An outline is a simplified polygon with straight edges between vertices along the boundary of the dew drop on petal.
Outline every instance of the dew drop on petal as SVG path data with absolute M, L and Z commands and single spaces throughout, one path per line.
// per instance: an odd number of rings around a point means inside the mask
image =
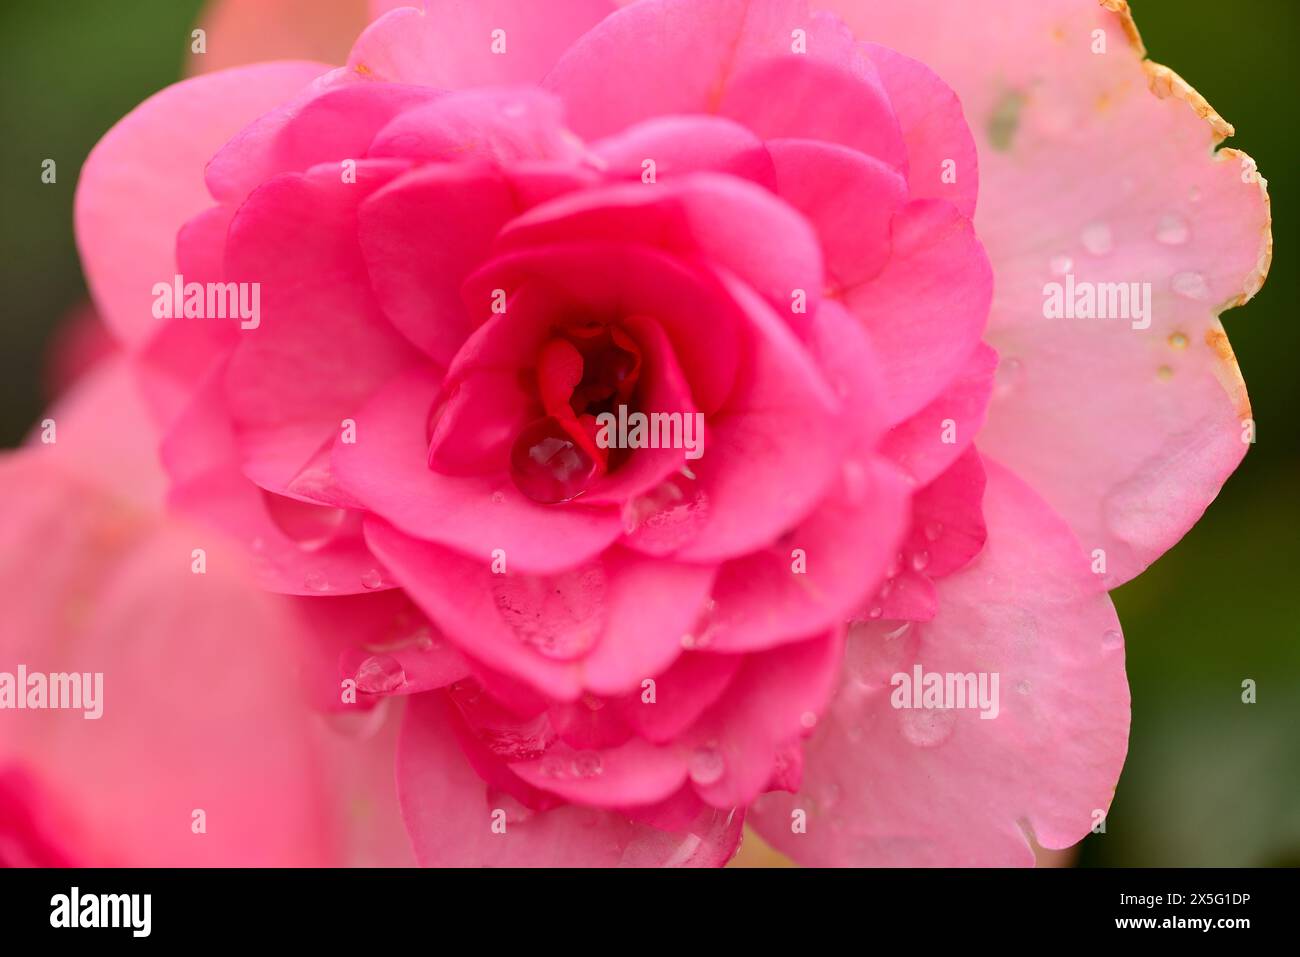
M 1195 301 L 1203 301 L 1208 299 L 1209 293 L 1208 285 L 1203 275 L 1197 272 L 1189 271 L 1183 271 L 1174 275 L 1171 280 L 1171 288 L 1178 296 Z
M 811 729 L 817 724 L 817 717 L 815 713 L 810 711 L 804 711 L 800 718 L 800 723 L 803 728 L 807 729 Z
M 372 568 L 363 573 L 361 577 L 361 583 L 364 588 L 372 590 L 384 587 L 384 580 L 382 575 L 379 570 Z
M 403 686 L 407 679 L 402 665 L 395 659 L 387 655 L 376 655 L 367 658 L 362 662 L 356 673 L 357 689 L 367 694 L 388 694 Z
M 575 777 L 582 779 L 587 779 L 598 776 L 603 773 L 603 763 L 599 754 L 591 751 L 577 753 L 572 759 L 572 772 Z
M 943 529 L 942 523 L 936 522 L 926 523 L 924 530 L 924 535 L 928 541 L 933 542 L 937 540 L 942 535 Z
M 1112 251 L 1114 245 L 1112 233 L 1110 227 L 1103 223 L 1091 223 L 1084 228 L 1080 238 L 1085 250 L 1093 256 L 1104 256 Z
M 941 745 L 951 736 L 957 717 L 956 712 L 951 709 L 899 709 L 899 728 L 904 739 L 917 747 L 928 748 Z
M 1032 686 L 1030 682 L 1026 680 L 1022 680 L 1016 684 L 1016 691 L 1022 695 L 1027 695 L 1032 691 Z
M 1160 220 L 1157 226 L 1155 237 L 1159 243 L 1170 246 L 1177 246 L 1185 244 L 1190 236 L 1190 232 L 1187 222 L 1180 216 L 1176 214 L 1166 214 Z
M 492 595 L 498 614 L 520 640 L 548 658 L 567 660 L 578 658 L 590 650 L 604 629 L 607 610 L 606 605 L 607 580 L 603 567 L 597 563 L 547 576 L 493 576 Z
M 911 560 L 911 568 L 918 573 L 923 571 L 929 566 L 930 558 L 928 551 L 923 550 L 913 553 Z
M 689 777 L 693 782 L 702 786 L 707 786 L 717 782 L 723 775 L 725 768 L 725 762 L 721 753 L 715 746 L 703 746 L 696 749 L 690 760 L 688 770 Z
M 329 591 L 330 587 L 328 580 L 325 575 L 319 572 L 309 572 L 304 579 L 304 585 L 308 590 L 318 592 L 324 592 Z
M 1109 629 L 1102 635 L 1102 649 L 1109 651 L 1118 649 L 1123 646 L 1123 637 L 1121 631 L 1114 629 Z

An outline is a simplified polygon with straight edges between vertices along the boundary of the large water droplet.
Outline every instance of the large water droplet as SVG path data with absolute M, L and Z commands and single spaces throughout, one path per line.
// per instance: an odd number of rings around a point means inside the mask
M 605 626 L 607 580 L 602 565 L 592 564 L 551 576 L 493 576 L 492 591 L 498 614 L 520 639 L 547 657 L 562 660 L 572 660 L 586 653 L 594 644 Z
M 372 568 L 364 572 L 361 576 L 361 583 L 364 588 L 372 590 L 379 589 L 384 587 L 384 581 L 382 573 L 377 569 Z
M 1103 223 L 1091 223 L 1084 228 L 1081 234 L 1081 243 L 1087 252 L 1095 256 L 1104 256 L 1111 252 L 1114 246 L 1113 237 L 1110 227 Z
M 1102 646 L 1103 650 L 1110 651 L 1116 650 L 1123 647 L 1123 637 L 1121 631 L 1114 629 L 1110 629 L 1105 631 L 1102 637 Z
M 1158 242 L 1165 245 L 1178 246 L 1186 243 L 1190 235 L 1190 230 L 1187 223 L 1180 215 L 1170 213 L 1163 216 L 1158 223 L 1155 236 Z
M 922 550 L 913 553 L 911 559 L 911 568 L 918 573 L 923 571 L 929 566 L 930 558 L 928 551 Z
M 356 675 L 357 689 L 367 694 L 389 694 L 403 686 L 407 679 L 402 665 L 395 659 L 387 655 L 375 655 L 364 660 L 358 668 Z
M 708 786 L 720 780 L 725 770 L 725 761 L 720 751 L 715 746 L 703 746 L 696 749 L 690 760 L 688 768 L 689 776 L 693 782 L 702 786 Z
M 1185 271 L 1174 275 L 1171 280 L 1171 288 L 1178 295 L 1194 301 L 1205 301 L 1209 295 L 1208 285 L 1203 275 L 1197 272 Z
M 556 504 L 572 500 L 584 491 L 598 473 L 598 464 L 574 440 L 558 420 L 548 416 L 537 420 L 524 428 L 516 439 L 511 452 L 511 478 L 518 489 L 527 497 L 542 504 Z

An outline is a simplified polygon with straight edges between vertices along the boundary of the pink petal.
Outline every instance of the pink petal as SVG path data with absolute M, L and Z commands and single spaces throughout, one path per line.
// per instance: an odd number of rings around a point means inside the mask
M 1025 484 L 1000 467 L 988 463 L 989 481 L 984 507 L 990 538 L 981 556 L 968 569 L 940 581 L 940 611 L 930 625 L 876 623 L 854 627 L 844 685 L 805 751 L 804 781 L 799 795 L 768 795 L 755 804 L 756 823 L 765 840 L 808 865 L 1029 865 L 1034 859 L 1027 832 L 1046 848 L 1066 847 L 1082 838 L 1110 803 L 1126 750 L 1129 700 L 1117 619 L 1105 591 L 1068 528 Z M 916 662 L 928 673 L 998 673 L 1000 711 L 995 719 L 981 719 L 979 710 L 896 709 L 890 706 L 892 674 L 909 673 Z M 807 812 L 807 833 L 791 833 L 794 809 Z M 844 808 L 868 808 L 870 813 L 846 813 Z
M 513 571 L 512 556 L 506 551 L 506 573 L 493 573 L 490 555 L 477 561 L 432 544 L 414 540 L 382 522 L 369 522 L 367 540 L 411 596 L 437 622 L 449 639 L 465 652 L 508 677 L 531 684 L 554 699 L 573 700 L 584 690 L 600 695 L 623 694 L 668 667 L 682 651 L 681 638 L 703 609 L 714 576 L 710 568 L 646 559 L 622 550 L 611 550 L 597 560 L 571 570 L 548 575 L 529 575 Z M 657 596 L 652 608 L 643 601 L 646 594 Z
M 814 315 L 824 283 L 821 254 L 816 237 L 806 220 L 769 192 L 750 182 L 712 173 L 696 173 L 662 184 L 619 184 L 600 190 L 587 190 L 535 208 L 511 223 L 497 243 L 501 251 L 553 243 L 597 240 L 647 244 L 683 256 L 697 256 L 742 278 L 793 324 L 801 317 L 791 314 L 795 290 L 805 291 L 807 314 Z
M 892 216 L 907 202 L 907 181 L 893 168 L 876 159 L 846 147 L 814 140 L 774 139 L 766 144 L 775 168 L 777 194 L 806 216 L 817 232 L 826 261 L 826 280 L 834 287 L 845 288 L 873 278 L 890 258 Z
M 77 190 L 75 217 L 78 246 L 87 280 L 106 325 L 126 344 L 141 344 L 158 326 L 152 314 L 153 284 L 170 280 L 175 272 L 174 241 L 182 224 L 212 204 L 203 183 L 203 168 L 215 151 L 249 122 L 295 93 L 329 67 L 311 62 L 285 62 L 250 66 L 190 79 L 169 87 L 143 103 L 119 123 L 100 141 L 83 166 Z
M 723 696 L 690 731 L 687 739 L 695 748 L 691 777 L 698 794 L 713 807 L 724 808 L 748 805 L 764 788 L 778 766 L 778 754 L 807 735 L 816 724 L 834 688 L 843 655 L 843 634 L 839 631 L 748 656 Z
M 793 138 L 821 141 L 851 148 L 906 174 L 908 166 L 906 147 L 890 101 L 874 71 L 857 72 L 811 56 L 788 55 L 752 65 L 735 76 L 719 106 L 719 113 L 742 123 L 764 139 Z
M 794 29 L 806 30 L 809 55 L 845 65 L 859 60 L 850 37 L 830 18 L 809 15 L 805 0 L 720 0 L 703 4 L 693 0 L 647 0 L 614 13 L 572 45 L 545 79 L 544 85 L 564 97 L 573 129 L 587 139 L 612 135 L 635 123 L 665 114 L 716 113 L 731 81 L 753 62 L 792 53 Z M 610 63 L 636 63 L 636 70 L 610 70 Z
M 674 740 L 691 726 L 724 692 L 744 661 L 745 656 L 696 652 L 687 652 L 679 657 L 668 669 L 657 674 L 632 693 L 615 699 L 608 705 L 643 738 L 655 744 L 665 744 Z
M 670 747 L 657 747 L 639 738 L 634 738 L 621 746 L 600 751 L 576 751 L 563 745 L 552 746 L 543 757 L 529 761 L 511 763 L 510 768 L 525 781 L 533 786 L 557 795 L 574 804 L 598 807 L 644 805 L 656 803 L 676 793 L 687 780 L 686 761 L 677 749 Z
M 891 106 L 899 122 L 908 157 L 908 183 L 912 199 L 940 199 L 952 204 L 963 216 L 973 219 L 979 187 L 978 160 L 975 143 L 957 96 L 927 65 L 883 46 L 869 42 L 865 48 L 887 92 Z
M 881 355 L 892 422 L 900 422 L 937 397 L 960 371 L 979 342 L 987 320 L 992 288 L 991 268 L 971 224 L 950 205 L 938 200 L 921 200 L 910 203 L 893 218 L 893 256 L 882 272 L 870 281 L 841 291 L 844 302 L 864 323 L 877 350 Z
M 880 584 L 904 534 L 912 485 L 890 466 L 875 465 L 852 479 L 845 479 L 809 517 L 772 547 L 723 563 L 712 595 L 716 604 L 696 642 L 711 651 L 739 652 L 760 650 L 838 625 Z
M 231 225 L 226 261 L 228 280 L 260 282 L 262 318 L 259 328 L 243 330 L 226 376 L 226 399 L 249 477 L 267 489 L 285 493 L 327 442 L 343 434 L 345 419 L 354 418 L 367 398 L 418 355 L 387 323 L 374 302 L 356 234 L 357 205 L 402 170 L 383 161 L 359 162 L 356 183 L 344 183 L 334 167 L 318 167 L 307 174 L 285 174 L 257 190 L 241 208 Z
M 974 351 L 957 377 L 941 395 L 924 408 L 890 430 L 881 447 L 881 452 L 908 471 L 919 483 L 926 484 L 942 472 L 961 455 L 983 428 L 994 385 L 994 374 L 999 360 L 996 352 L 982 343 Z
M 775 188 L 775 177 L 771 160 L 762 141 L 744 126 L 722 117 L 702 115 L 672 115 L 652 118 L 591 145 L 591 150 L 606 166 L 606 174 L 613 178 L 640 180 L 646 171 L 645 161 L 654 160 L 656 181 L 670 182 L 676 177 L 693 172 L 715 171 L 744 178 L 768 188 Z

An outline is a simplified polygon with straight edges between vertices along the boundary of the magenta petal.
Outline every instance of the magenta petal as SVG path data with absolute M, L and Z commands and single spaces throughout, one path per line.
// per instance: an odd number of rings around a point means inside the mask
M 591 150 L 603 163 L 609 176 L 621 179 L 641 179 L 646 171 L 646 159 L 654 160 L 656 182 L 671 182 L 674 178 L 692 172 L 715 171 L 747 179 L 767 188 L 775 189 L 776 181 L 772 161 L 762 140 L 742 125 L 722 117 L 703 115 L 674 115 L 652 118 L 591 145 Z
M 427 420 L 440 386 L 433 370 L 416 370 L 394 380 L 357 414 L 357 442 L 335 444 L 334 473 L 343 486 L 370 510 L 412 536 L 458 549 L 487 567 L 496 548 L 504 551 L 511 571 L 542 573 L 569 568 L 600 553 L 622 533 L 618 512 L 612 508 L 548 507 L 531 502 L 513 488 L 507 475 L 463 477 L 441 475 L 428 468 Z
M 622 745 L 599 751 L 578 751 L 563 745 L 552 746 L 542 757 L 530 761 L 510 763 L 511 769 L 525 781 L 535 787 L 557 795 L 572 803 L 598 807 L 643 805 L 656 803 L 676 793 L 685 782 L 687 775 L 686 760 L 678 749 L 671 747 L 658 747 L 637 737 Z

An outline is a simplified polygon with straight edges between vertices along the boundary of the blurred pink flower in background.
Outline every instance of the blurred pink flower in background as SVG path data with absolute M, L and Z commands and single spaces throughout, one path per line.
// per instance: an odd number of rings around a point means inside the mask
M 341 2 L 303 31 L 304 4 L 225 1 L 205 17 L 212 68 L 151 98 L 109 132 L 85 164 L 77 200 L 77 235 L 96 304 L 120 346 L 51 411 L 59 441 L 11 454 L 0 475 L 25 508 L 6 526 L 4 663 L 105 673 L 105 719 L 47 713 L 0 725 L 0 861 L 85 863 L 402 863 L 397 802 L 417 861 L 431 865 L 722 865 L 736 852 L 743 821 L 797 862 L 817 865 L 1018 864 L 1079 841 L 1109 806 L 1127 746 L 1128 697 L 1119 624 L 1106 592 L 1139 572 L 1187 532 L 1245 453 L 1250 406 L 1217 315 L 1259 289 L 1271 251 L 1264 184 L 1241 154 L 1213 148 L 1231 129 L 1174 74 L 1146 62 L 1123 2 L 1018 0 L 993 14 L 969 3 L 770 0 L 643 0 L 617 12 L 606 0 L 442 2 L 420 11 L 379 3 L 342 67 L 268 56 L 332 57 L 366 14 Z M 924 671 L 1000 677 L 998 714 L 894 707 L 891 676 Z M 1151 283 L 1151 322 L 1044 318 L 1044 284 Z M 606 449 L 596 416 L 620 408 L 703 417 L 702 458 L 678 448 Z M 156 285 L 173 281 L 259 285 L 259 322 L 156 317 Z M 210 810 L 208 834 L 190 830 L 197 808 Z

